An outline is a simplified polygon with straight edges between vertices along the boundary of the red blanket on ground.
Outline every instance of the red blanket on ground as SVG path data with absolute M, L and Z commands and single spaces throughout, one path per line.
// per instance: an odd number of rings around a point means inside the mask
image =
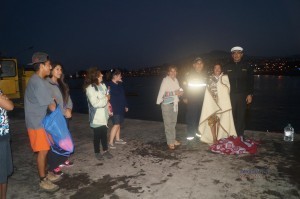
M 234 154 L 255 154 L 257 151 L 257 147 L 258 143 L 252 140 L 248 139 L 244 140 L 243 137 L 239 137 L 231 136 L 227 138 L 220 139 L 217 143 L 210 146 L 210 150 L 213 152 L 223 154 L 229 154 L 227 155 Z

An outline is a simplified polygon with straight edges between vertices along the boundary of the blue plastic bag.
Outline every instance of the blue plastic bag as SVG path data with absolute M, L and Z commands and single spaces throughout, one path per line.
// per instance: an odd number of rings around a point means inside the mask
M 50 114 L 46 115 L 42 122 L 43 125 L 52 151 L 60 155 L 67 156 L 69 156 L 74 150 L 74 144 L 65 119 L 62 113 L 58 104 L 57 103 L 56 109 L 52 112 Z

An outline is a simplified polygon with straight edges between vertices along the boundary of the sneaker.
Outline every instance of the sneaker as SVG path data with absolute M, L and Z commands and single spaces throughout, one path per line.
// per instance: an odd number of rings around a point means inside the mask
M 46 177 L 49 181 L 54 182 L 56 182 L 62 179 L 62 176 L 60 175 L 56 175 L 52 172 L 48 172 L 48 173 Z
M 61 167 L 58 167 L 52 171 L 54 173 L 52 174 L 59 175 L 63 175 L 63 173 L 60 168 Z
M 59 167 L 62 167 L 60 168 L 65 167 L 70 167 L 74 165 L 74 163 L 72 161 L 68 160 L 65 161 L 65 162 L 59 165 Z
M 197 133 L 195 135 L 200 138 L 201 138 L 201 134 Z
M 116 149 L 116 146 L 112 145 L 114 144 L 110 144 L 108 145 L 110 149 Z
M 103 157 L 108 158 L 106 159 L 110 159 L 114 157 L 113 156 L 110 152 L 109 154 L 109 151 L 107 151 L 103 153 Z
M 190 140 L 189 141 L 194 139 L 195 138 L 191 136 L 186 138 L 188 139 L 186 140 Z
M 128 142 L 123 141 L 125 140 L 120 139 L 119 140 L 115 140 L 115 144 L 126 144 Z
M 104 158 L 102 154 L 100 153 L 95 153 L 95 155 L 96 159 L 100 160 L 104 160 Z
M 58 190 L 59 188 L 59 186 L 52 183 L 48 178 L 47 176 L 46 178 L 42 179 L 44 180 L 41 180 L 39 184 L 40 188 L 46 191 L 50 192 L 54 192 Z

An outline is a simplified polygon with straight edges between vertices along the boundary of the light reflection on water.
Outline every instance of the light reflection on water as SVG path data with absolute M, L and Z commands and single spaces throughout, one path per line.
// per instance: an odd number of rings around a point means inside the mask
M 272 131 L 281 132 L 287 123 L 291 123 L 297 133 L 300 133 L 300 123 L 297 122 L 300 118 L 300 108 L 299 104 L 300 94 L 299 90 L 300 86 L 300 77 L 278 76 L 263 76 L 255 76 L 254 95 L 253 104 L 251 105 L 247 115 L 247 129 L 251 130 Z M 124 78 L 124 86 L 127 94 L 128 94 L 127 98 L 130 110 L 125 117 L 146 120 L 162 121 L 162 118 L 160 106 L 156 104 L 156 99 L 161 81 L 163 77 L 137 77 L 133 78 Z M 87 105 L 85 96 L 81 88 L 82 80 L 70 80 L 69 82 L 71 89 L 71 96 L 74 102 L 74 111 L 87 113 Z M 180 102 L 179 109 L 178 122 L 185 123 L 185 105 Z M 79 88 L 80 89 L 73 89 L 71 88 Z

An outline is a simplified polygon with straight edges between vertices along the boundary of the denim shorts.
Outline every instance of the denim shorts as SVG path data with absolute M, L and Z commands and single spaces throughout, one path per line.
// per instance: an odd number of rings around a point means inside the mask
M 122 124 L 124 120 L 124 116 L 122 115 L 113 115 L 112 117 L 112 121 L 113 125 Z

